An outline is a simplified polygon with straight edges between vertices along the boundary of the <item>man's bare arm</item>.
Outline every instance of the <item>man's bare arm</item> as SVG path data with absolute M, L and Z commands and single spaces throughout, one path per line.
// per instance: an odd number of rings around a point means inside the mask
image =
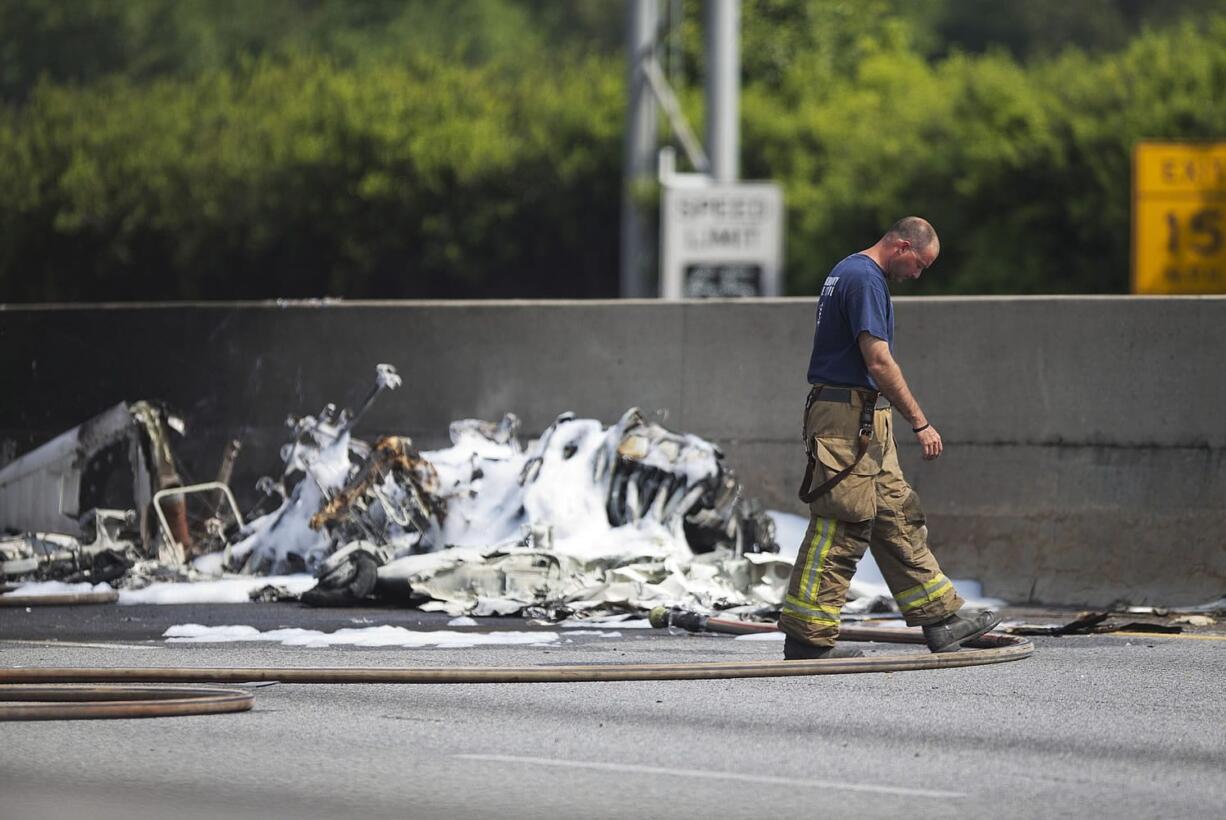
M 867 369 L 881 391 L 914 427 L 923 427 L 927 422 L 922 410 L 910 391 L 900 368 L 892 356 L 887 342 L 874 336 L 867 332 L 862 332 L 857 339 Z
M 890 352 L 888 343 L 867 332 L 862 332 L 857 339 L 866 367 L 881 391 L 911 424 L 912 428 L 926 428 L 916 434 L 923 448 L 924 459 L 930 460 L 939 456 L 943 449 L 942 441 L 935 428 L 930 425 L 908 387 L 901 370 Z

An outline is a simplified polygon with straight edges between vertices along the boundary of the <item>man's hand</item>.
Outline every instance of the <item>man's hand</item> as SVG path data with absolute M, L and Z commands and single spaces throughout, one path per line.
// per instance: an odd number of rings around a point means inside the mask
M 915 434 L 922 447 L 924 460 L 933 460 L 940 456 L 943 450 L 943 443 L 941 437 L 935 427 L 929 424 L 926 428 Z

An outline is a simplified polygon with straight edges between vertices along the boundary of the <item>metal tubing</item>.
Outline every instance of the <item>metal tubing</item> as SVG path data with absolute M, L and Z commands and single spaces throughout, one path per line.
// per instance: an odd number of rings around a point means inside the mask
M 739 175 L 740 15 L 740 0 L 706 0 L 705 10 L 706 60 L 706 118 L 707 144 L 711 165 L 711 174 L 716 182 L 735 182 Z
M 620 295 L 624 298 L 644 298 L 650 296 L 653 289 L 648 281 L 653 259 L 652 228 L 646 212 L 636 199 L 643 194 L 637 189 L 654 180 L 657 139 L 656 109 L 645 70 L 645 63 L 654 53 L 659 11 L 657 0 L 627 0 L 627 84 L 628 98 L 625 137 L 621 224 Z
M 643 71 L 653 94 L 665 113 L 691 165 L 700 173 L 708 173 L 711 169 L 710 159 L 699 141 L 690 128 L 680 104 L 674 92 L 664 76 L 656 58 L 647 58 L 643 65 Z
M 242 448 L 242 442 L 238 439 L 231 439 L 226 445 L 223 451 L 216 479 L 217 483 L 223 484 L 228 486 L 231 480 L 234 466 L 239 453 Z
M 177 543 L 180 547 L 185 549 L 191 546 L 175 536 L 163 510 L 161 503 L 162 499 L 169 497 L 181 497 L 189 494 L 216 491 L 220 492 L 225 500 L 229 503 L 234 519 L 241 524 L 243 519 L 232 491 L 227 484 L 215 481 L 179 487 L 174 487 L 161 490 L 153 495 L 153 505 L 165 538 L 171 543 Z M 187 520 L 184 518 L 184 528 Z

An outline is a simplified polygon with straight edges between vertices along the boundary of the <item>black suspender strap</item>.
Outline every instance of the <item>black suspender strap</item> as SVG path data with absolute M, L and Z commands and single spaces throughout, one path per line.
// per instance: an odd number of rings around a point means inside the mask
M 862 395 L 863 403 L 861 409 L 857 451 L 856 457 L 849 466 L 841 470 L 816 488 L 811 488 L 817 462 L 813 442 L 802 432 L 806 448 L 807 464 L 798 495 L 801 501 L 808 504 L 830 491 L 849 475 L 866 453 L 872 438 L 875 407 L 879 393 L 873 391 Z M 807 416 L 814 402 L 819 400 L 823 385 L 815 385 L 811 391 L 806 402 L 802 431 L 807 424 Z

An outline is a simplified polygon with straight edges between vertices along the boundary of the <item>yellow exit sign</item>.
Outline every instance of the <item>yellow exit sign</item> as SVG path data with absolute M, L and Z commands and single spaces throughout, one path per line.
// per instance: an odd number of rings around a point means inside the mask
M 1135 145 L 1133 169 L 1132 292 L 1143 294 L 1193 294 L 1226 293 L 1226 146 L 1225 142 L 1140 142 Z

